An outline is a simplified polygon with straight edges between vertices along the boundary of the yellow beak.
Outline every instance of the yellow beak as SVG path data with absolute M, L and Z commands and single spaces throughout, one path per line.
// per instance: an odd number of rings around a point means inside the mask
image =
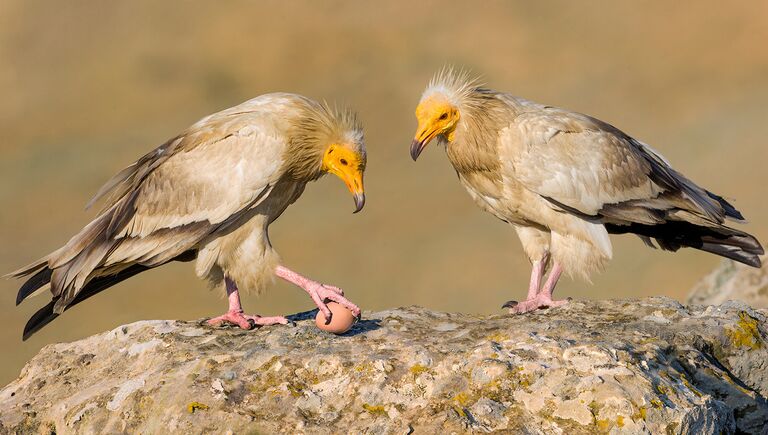
M 365 201 L 365 197 L 363 185 L 363 174 L 365 163 L 365 156 L 338 144 L 331 144 L 324 154 L 323 159 L 323 170 L 335 175 L 343 181 L 354 197 L 356 208 L 354 213 L 359 212 L 364 207 Z
M 416 161 L 423 150 L 427 145 L 437 134 L 437 130 L 433 129 L 430 124 L 420 122 L 414 139 L 412 142 L 410 149 L 410 154 L 413 160 Z
M 365 204 L 365 197 L 363 183 L 363 172 L 356 167 L 348 166 L 343 166 L 339 167 L 335 165 L 329 168 L 329 171 L 341 179 L 345 184 L 354 197 L 355 205 L 356 209 L 353 213 L 357 213 L 362 210 Z

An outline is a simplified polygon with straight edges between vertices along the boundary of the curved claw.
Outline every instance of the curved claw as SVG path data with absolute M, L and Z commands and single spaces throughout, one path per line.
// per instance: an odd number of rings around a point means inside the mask
M 511 300 L 504 303 L 501 308 L 504 309 L 506 308 L 507 309 L 516 307 L 518 305 L 518 301 L 512 300 Z
M 343 296 L 343 291 L 339 288 L 316 283 L 316 285 L 312 286 L 307 290 L 313 300 L 318 308 L 323 314 L 326 319 L 326 324 L 330 323 L 332 315 L 326 304 L 330 301 L 336 302 L 349 310 L 357 317 L 361 316 L 361 310 L 353 303 Z

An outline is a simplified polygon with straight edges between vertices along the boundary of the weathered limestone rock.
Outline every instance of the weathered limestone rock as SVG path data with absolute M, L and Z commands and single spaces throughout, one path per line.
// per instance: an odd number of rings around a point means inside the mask
M 715 270 L 705 277 L 692 289 L 687 302 L 691 304 L 698 304 L 717 305 L 729 300 L 740 300 L 756 308 L 768 308 L 768 257 L 763 256 L 763 267 L 759 269 L 754 268 L 728 260 L 723 260 Z
M 760 433 L 768 416 L 768 343 L 766 339 L 766 313 L 735 302 L 716 307 L 685 307 L 665 297 L 622 301 L 575 301 L 565 307 L 523 316 L 479 316 L 441 313 L 415 307 L 370 313 L 345 336 L 330 335 L 317 330 L 308 312 L 295 316 L 296 327 L 275 327 L 249 331 L 209 328 L 201 322 L 142 321 L 72 343 L 49 345 L 27 364 L 19 378 L 0 391 L 0 432 L 113 433 L 454 433 L 502 430 L 532 434 L 623 433 Z

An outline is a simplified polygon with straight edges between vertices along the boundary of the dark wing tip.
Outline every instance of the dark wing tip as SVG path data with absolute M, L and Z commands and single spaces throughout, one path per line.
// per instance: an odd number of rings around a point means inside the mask
M 24 328 L 22 339 L 24 342 L 35 333 L 59 316 L 53 312 L 53 308 L 56 301 L 52 301 L 36 312 L 28 321 Z
M 51 281 L 52 269 L 45 267 L 27 280 L 21 287 L 17 295 L 16 302 L 17 306 L 30 295 L 46 284 Z

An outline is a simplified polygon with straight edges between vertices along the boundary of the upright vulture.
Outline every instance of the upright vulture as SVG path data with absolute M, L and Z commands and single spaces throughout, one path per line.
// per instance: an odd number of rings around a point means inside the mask
M 607 123 L 586 115 L 538 103 L 482 87 L 465 73 L 444 69 L 433 78 L 424 92 L 415 113 L 419 125 L 409 152 L 414 161 L 433 138 L 445 146 L 448 157 L 462 184 L 479 207 L 514 227 L 533 266 L 526 301 L 510 301 L 503 305 L 513 313 L 525 313 L 539 308 L 560 306 L 568 301 L 552 299 L 552 293 L 562 273 L 577 274 L 588 280 L 590 273 L 601 268 L 612 256 L 611 234 L 634 233 L 649 246 L 671 251 L 687 246 L 760 268 L 763 249 L 754 236 L 725 225 L 726 220 L 743 222 L 743 215 L 723 198 L 699 186 L 676 170 L 654 149 Z M 549 268 L 549 276 L 542 282 Z
M 248 330 L 256 325 L 286 324 L 286 317 L 264 317 L 244 314 L 240 302 L 239 289 L 260 292 L 275 275 L 304 289 L 323 313 L 330 319 L 326 301 L 337 301 L 359 317 L 360 309 L 345 298 L 341 289 L 311 280 L 281 265 L 268 237 L 268 227 L 291 204 L 299 198 L 307 183 L 329 173 L 339 176 L 354 196 L 357 212 L 364 206 L 363 173 L 367 161 L 361 126 L 351 111 L 335 109 L 295 94 L 273 93 L 260 96 L 239 105 L 205 117 L 117 174 L 100 189 L 90 203 L 106 197 L 106 205 L 97 217 L 60 249 L 9 275 L 15 277 L 28 277 L 18 292 L 17 305 L 36 291 L 50 290 L 53 299 L 29 319 L 23 333 L 24 340 L 74 305 L 136 274 L 175 261 L 196 261 L 196 274 L 216 286 L 224 282 L 229 304 L 228 313 L 210 320 L 212 324 L 227 322 Z

